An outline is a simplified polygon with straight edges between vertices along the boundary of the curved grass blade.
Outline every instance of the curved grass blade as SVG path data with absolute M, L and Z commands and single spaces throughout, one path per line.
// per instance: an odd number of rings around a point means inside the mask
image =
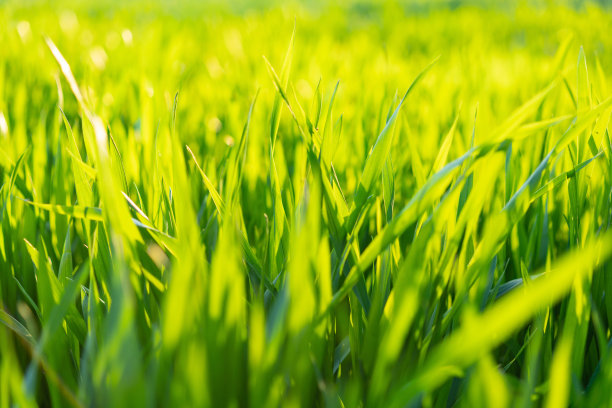
M 394 134 L 393 129 L 398 115 L 407 97 L 415 86 L 418 84 L 423 77 L 438 61 L 441 57 L 437 57 L 418 74 L 408 88 L 394 112 L 379 135 L 367 159 L 354 196 L 354 205 L 347 222 L 348 222 L 346 230 L 351 230 L 361 209 L 372 189 L 374 181 L 380 177 L 386 159 L 389 154 L 392 144 Z
M 553 268 L 521 290 L 515 290 L 503 297 L 489 308 L 484 313 L 465 322 L 463 326 L 432 351 L 425 364 L 403 387 L 388 397 L 389 407 L 402 407 L 421 393 L 431 392 L 455 373 L 460 372 L 476 361 L 483 355 L 501 343 L 530 320 L 534 315 L 545 307 L 553 305 L 568 293 L 574 281 L 582 277 L 589 271 L 609 258 L 612 253 L 612 234 L 607 234 L 591 242 L 582 249 L 572 251 L 557 261 Z

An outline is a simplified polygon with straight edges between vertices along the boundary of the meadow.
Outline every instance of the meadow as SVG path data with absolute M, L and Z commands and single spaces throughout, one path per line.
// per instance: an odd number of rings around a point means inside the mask
M 360 407 L 612 407 L 612 231 L 612 158 L 609 122 L 612 111 L 612 12 L 594 3 L 519 2 L 505 5 L 428 2 L 257 3 L 92 2 L 0 2 L 0 408 L 45 406 Z

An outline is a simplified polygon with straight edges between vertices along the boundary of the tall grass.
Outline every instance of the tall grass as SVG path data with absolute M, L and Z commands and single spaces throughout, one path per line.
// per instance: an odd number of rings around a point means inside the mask
M 505 11 L 464 7 L 416 13 L 396 5 L 349 5 L 307 10 L 294 5 L 236 14 L 213 7 L 189 8 L 155 5 L 73 5 L 74 9 L 50 5 L 6 3 L 0 11 L 0 406 L 336 406 L 340 407 L 471 406 L 608 406 L 611 401 L 612 235 L 612 156 L 608 123 L 612 112 L 610 14 L 598 7 L 533 9 L 521 5 Z

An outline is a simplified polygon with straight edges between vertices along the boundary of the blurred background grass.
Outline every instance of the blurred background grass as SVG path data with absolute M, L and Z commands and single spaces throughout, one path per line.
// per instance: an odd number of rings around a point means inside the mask
M 319 80 L 328 95 L 340 80 L 338 101 L 342 108 L 345 130 L 364 143 L 353 143 L 350 138 L 342 138 L 344 154 L 336 158 L 342 168 L 345 160 L 362 161 L 381 124 L 380 109 L 397 91 L 406 88 L 419 67 L 441 54 L 441 68 L 430 74 L 405 111 L 416 120 L 409 126 L 420 137 L 415 147 L 428 160 L 435 158 L 438 142 L 451 123 L 460 101 L 466 108 L 461 111 L 460 133 L 468 138 L 476 104 L 481 105 L 478 127 L 491 128 L 551 79 L 555 53 L 562 42 L 572 36 L 573 51 L 583 44 L 588 58 L 605 67 L 612 63 L 612 54 L 604 52 L 612 18 L 609 12 L 589 2 L 471 2 L 390 2 L 348 1 L 329 6 L 326 2 L 142 2 L 136 0 L 125 2 L 9 2 L 0 10 L 3 25 L 1 54 L 6 78 L 17 73 L 21 81 L 2 81 L 3 102 L 10 122 L 32 129 L 54 97 L 56 85 L 49 78 L 58 77 L 58 69 L 42 40 L 43 34 L 52 38 L 65 55 L 76 75 L 88 89 L 94 107 L 108 123 L 121 122 L 117 130 L 154 133 L 154 126 L 147 129 L 143 113 L 154 119 L 168 113 L 177 89 L 190 104 L 178 105 L 180 137 L 204 142 L 207 149 L 223 150 L 225 135 L 234 138 L 241 132 L 242 118 L 257 88 L 267 95 L 273 93 L 261 56 L 279 64 L 294 25 L 298 26 L 292 78 L 298 96 L 310 101 Z M 466 150 L 467 138 L 456 145 L 457 152 Z M 28 121 L 14 121 L 23 111 Z M 74 104 L 73 98 L 66 98 L 66 104 Z M 435 112 L 436 120 L 429 120 L 429 115 Z M 266 114 L 264 108 L 254 114 Z M 476 132 L 477 138 L 487 132 Z M 290 117 L 283 120 L 290 126 Z

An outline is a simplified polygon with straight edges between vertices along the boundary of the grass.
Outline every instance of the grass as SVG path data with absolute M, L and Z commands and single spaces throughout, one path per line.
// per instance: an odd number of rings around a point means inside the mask
M 235 406 L 430 407 L 467 406 L 525 407 L 608 406 L 612 381 L 612 231 L 612 150 L 608 125 L 612 111 L 610 13 L 598 6 L 515 5 L 501 8 L 352 3 L 341 6 L 278 5 L 243 9 L 213 5 L 145 3 L 56 4 L 7 2 L 0 9 L 0 406 Z

